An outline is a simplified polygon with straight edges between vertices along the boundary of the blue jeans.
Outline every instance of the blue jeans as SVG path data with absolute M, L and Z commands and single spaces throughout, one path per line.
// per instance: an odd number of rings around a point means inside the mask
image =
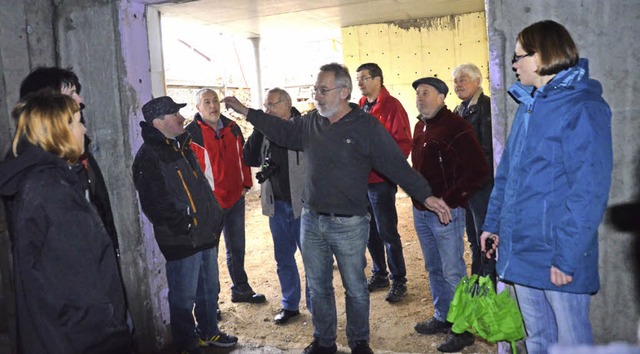
M 450 303 L 453 297 L 457 284 L 466 274 L 466 266 L 463 258 L 464 246 L 465 210 L 459 207 L 451 209 L 452 219 L 448 225 L 441 224 L 436 214 L 428 210 L 421 211 L 413 207 L 414 224 L 421 247 L 425 264 L 425 268 L 428 274 L 435 311 L 434 316 L 438 321 L 446 321 Z
M 197 348 L 199 335 L 208 338 L 221 332 L 218 327 L 216 314 L 217 310 L 217 301 L 219 290 L 219 275 L 217 259 L 217 248 L 209 248 L 188 257 L 166 262 L 166 274 L 169 291 L 168 298 L 170 314 L 171 328 L 174 344 L 179 351 Z
M 281 303 L 283 309 L 291 311 L 299 310 L 299 306 L 301 297 L 301 282 L 295 258 L 296 249 L 300 247 L 300 218 L 294 218 L 292 206 L 290 202 L 276 200 L 274 207 L 274 216 L 269 218 L 269 223 L 274 245 L 274 254 L 277 266 L 277 272 L 280 284 L 282 295 Z
M 363 216 L 341 217 L 320 215 L 303 207 L 301 219 L 301 235 L 302 257 L 307 277 L 307 285 L 310 290 L 312 306 L 311 310 L 314 327 L 314 338 L 318 339 L 321 346 L 332 346 L 335 342 L 337 335 L 337 319 L 335 297 L 333 283 L 333 261 L 335 256 L 345 291 L 346 301 L 346 314 L 347 320 L 346 333 L 350 348 L 354 347 L 356 341 L 368 341 L 370 333 L 369 326 L 369 295 L 365 273 L 366 260 L 364 255 L 369 233 L 370 215 Z
M 243 195 L 230 209 L 224 209 L 223 222 L 223 231 L 226 248 L 226 261 L 232 284 L 232 293 L 240 295 L 253 292 L 248 282 L 248 278 L 244 268 L 245 248 L 246 243 L 245 228 L 245 198 Z
M 388 182 L 374 183 L 368 185 L 368 197 L 372 213 L 369 236 L 368 247 L 372 260 L 372 273 L 384 276 L 388 275 L 386 264 L 388 263 L 392 281 L 400 283 L 406 283 L 406 268 L 400 236 L 397 228 L 398 220 L 395 202 L 395 197 L 397 190 L 397 185 Z M 385 249 L 386 251 L 386 261 L 385 258 Z
M 524 322 L 527 335 L 526 340 L 527 353 L 532 354 L 546 353 L 552 344 L 571 345 L 585 344 L 589 345 L 593 343 L 592 332 L 589 317 L 590 294 L 578 294 L 531 288 L 523 285 L 514 284 L 517 298 Z

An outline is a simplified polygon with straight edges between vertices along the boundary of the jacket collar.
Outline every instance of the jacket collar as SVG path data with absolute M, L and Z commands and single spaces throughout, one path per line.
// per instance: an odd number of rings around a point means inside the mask
M 223 125 L 223 129 L 228 126 L 235 122 L 221 114 L 219 119 L 222 123 Z M 198 123 L 208 125 L 203 119 L 200 114 L 201 113 L 196 113 L 194 117 L 194 121 L 195 119 Z
M 446 103 L 436 114 L 433 118 L 429 119 L 423 119 L 422 115 L 417 116 L 419 118 L 421 122 L 425 123 L 427 125 L 434 124 L 438 122 L 443 119 L 447 115 L 449 111 L 446 105 Z
M 462 102 L 454 108 L 454 112 L 459 115 L 462 116 L 465 111 L 465 109 L 468 109 L 473 106 L 477 105 L 479 98 L 483 95 L 483 91 L 482 87 L 478 87 L 477 91 L 475 93 L 469 101 L 469 102 L 465 107 L 464 102 L 465 101 Z
M 536 95 L 545 94 L 550 94 L 554 92 L 570 89 L 573 89 L 578 83 L 583 82 L 589 78 L 588 59 L 584 58 L 581 58 L 576 65 L 560 72 L 550 81 L 545 85 L 536 90 L 535 86 L 526 86 L 517 81 L 511 86 L 508 92 L 515 101 L 519 103 L 528 104 L 532 103 Z
M 391 95 L 383 84 L 379 93 L 376 99 L 376 104 L 372 107 L 372 111 L 376 106 L 381 106 L 386 99 Z M 363 95 L 359 101 L 359 106 L 363 106 L 367 99 L 367 97 Z
M 186 132 L 184 133 L 174 139 L 167 138 L 164 134 L 152 125 L 144 121 L 143 120 L 140 124 L 142 131 L 142 137 L 145 143 L 157 145 L 169 145 L 175 147 L 180 147 L 180 149 L 184 149 L 191 141 L 190 133 Z
M 483 93 L 483 91 L 482 87 L 478 87 L 477 91 L 476 92 L 471 99 L 468 104 L 467 107 L 470 107 L 476 105 L 479 99 L 479 98 Z

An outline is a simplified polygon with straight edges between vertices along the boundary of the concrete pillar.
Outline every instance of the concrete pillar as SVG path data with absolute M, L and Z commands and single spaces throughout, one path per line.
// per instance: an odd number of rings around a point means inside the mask
M 550 0 L 501 1 L 487 0 L 486 5 L 490 53 L 491 75 L 492 111 L 494 126 L 494 137 L 497 159 L 501 156 L 502 148 L 512 121 L 516 106 L 505 91 L 515 80 L 510 63 L 517 34 L 529 24 L 546 19 L 551 19 L 563 24 L 573 36 L 582 57 L 590 59 L 590 76 L 602 83 L 605 98 L 613 111 L 612 127 L 614 158 L 613 181 L 610 192 L 609 206 L 637 201 L 639 176 L 640 123 L 636 101 L 640 86 L 636 73 L 639 66 L 638 44 L 633 35 L 640 32 L 640 24 L 637 20 L 637 15 L 640 11 L 640 3 L 635 0 L 602 1 L 596 0 L 568 0 L 561 2 Z M 617 231 L 611 221 L 610 209 L 599 229 L 601 290 L 592 298 L 591 319 L 596 342 L 625 341 L 636 342 L 638 321 L 640 313 L 639 270 L 637 260 L 640 256 L 638 245 L 638 236 L 628 232 Z
M 257 83 L 256 87 L 254 91 L 252 102 L 254 108 L 260 108 L 263 102 L 263 89 L 262 82 L 263 82 L 261 66 L 260 55 L 260 37 L 251 37 L 249 39 L 253 45 L 255 60 L 255 64 Z

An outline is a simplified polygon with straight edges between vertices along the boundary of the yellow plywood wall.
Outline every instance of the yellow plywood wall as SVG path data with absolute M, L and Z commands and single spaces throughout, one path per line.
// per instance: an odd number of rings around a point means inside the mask
M 446 82 L 450 91 L 446 99 L 447 106 L 452 110 L 460 101 L 453 91 L 452 71 L 458 65 L 465 63 L 475 63 L 483 74 L 482 86 L 485 93 L 489 95 L 488 64 L 488 51 L 485 12 L 476 12 L 467 14 L 415 20 L 398 21 L 390 23 L 346 27 L 342 29 L 342 34 L 344 62 L 354 79 L 358 65 L 369 62 L 377 63 L 383 71 L 384 83 L 391 94 L 400 100 L 411 118 L 417 117 L 418 113 L 415 104 L 415 91 L 410 84 L 420 77 L 435 76 Z M 353 100 L 357 100 L 360 96 L 359 90 L 354 82 Z

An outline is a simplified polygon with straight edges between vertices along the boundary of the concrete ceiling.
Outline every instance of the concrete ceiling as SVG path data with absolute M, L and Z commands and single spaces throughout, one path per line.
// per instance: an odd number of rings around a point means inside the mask
M 279 36 L 294 37 L 304 37 L 309 40 L 333 37 L 341 27 L 394 21 L 415 19 L 484 11 L 484 0 L 232 0 L 228 1 L 218 0 L 178 1 L 180 2 L 156 6 L 164 18 L 198 26 L 205 26 L 217 31 L 244 37 L 257 37 L 266 38 Z

